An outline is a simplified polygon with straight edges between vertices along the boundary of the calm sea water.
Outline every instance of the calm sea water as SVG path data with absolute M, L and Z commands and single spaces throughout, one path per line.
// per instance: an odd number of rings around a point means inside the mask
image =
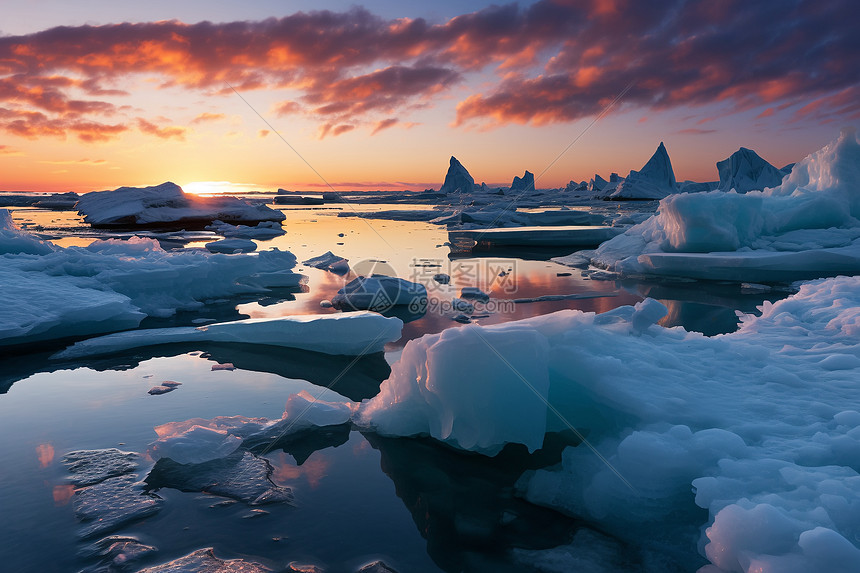
M 267 452 L 275 483 L 293 488 L 296 504 L 264 506 L 268 514 L 248 520 L 244 503 L 211 508 L 221 497 L 163 487 L 156 492 L 166 500 L 160 513 L 115 531 L 160 549 L 140 566 L 164 562 L 203 547 L 213 547 L 220 558 L 248 558 L 278 570 L 293 562 L 318 564 L 330 572 L 349 571 L 380 558 L 399 571 L 523 570 L 505 563 L 511 547 L 547 548 L 565 543 L 582 523 L 527 504 L 512 495 L 512 486 L 524 469 L 557 464 L 562 447 L 576 442 L 565 436 L 551 436 L 545 450 L 531 456 L 511 447 L 496 458 L 462 454 L 424 439 L 385 439 L 346 429 L 322 439 L 306 440 Z M 63 456 L 73 450 L 115 447 L 145 454 L 138 474 L 142 480 L 153 463 L 146 455 L 147 445 L 156 438 L 153 428 L 166 422 L 231 415 L 279 418 L 290 395 L 305 389 L 315 393 L 350 361 L 318 354 L 245 345 L 211 345 L 207 347 L 166 347 L 59 366 L 48 360 L 49 351 L 0 358 L 0 537 L 0 569 L 7 571 L 78 571 L 98 562 L 78 554 L 90 541 L 81 541 Z M 459 326 L 447 304 L 464 286 L 479 286 L 498 301 L 478 323 L 491 324 L 572 308 L 601 312 L 650 297 L 663 301 L 671 311 L 663 323 L 714 334 L 735 329 L 735 309 L 750 312 L 772 295 L 747 293 L 731 284 L 597 280 L 547 260 L 569 250 L 488 252 L 480 256 L 450 257 L 445 229 L 431 224 L 337 217 L 342 207 L 287 208 L 286 235 L 258 245 L 292 251 L 300 261 L 330 251 L 349 259 L 352 269 L 390 273 L 428 286 L 429 311 L 419 318 L 400 312 L 407 321 L 402 339 L 386 348 L 389 362 L 409 339 Z M 204 317 L 217 320 L 336 312 L 319 306 L 356 274 L 341 276 L 300 265 L 296 269 L 310 277 L 306 288 L 274 293 L 263 300 L 236 299 L 168 319 L 146 321 L 145 327 L 185 324 Z M 18 222 L 50 237 L 62 246 L 83 245 L 106 235 L 84 228 L 75 214 L 19 209 L 12 214 Z M 383 354 L 364 358 L 323 400 L 358 400 L 374 395 L 389 369 Z M 170 394 L 151 396 L 147 391 L 165 379 L 183 383 Z M 509 303 L 548 295 L 586 295 L 591 298 Z M 359 210 L 421 208 L 416 206 L 372 205 Z M 447 287 L 431 280 L 437 272 L 452 276 Z M 233 362 L 235 371 L 211 370 L 215 364 Z M 691 568 L 700 564 L 699 556 L 690 553 Z M 208 242 L 202 238 L 187 244 L 192 247 Z

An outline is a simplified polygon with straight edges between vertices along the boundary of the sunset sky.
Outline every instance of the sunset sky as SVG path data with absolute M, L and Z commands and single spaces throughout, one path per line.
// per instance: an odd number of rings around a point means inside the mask
M 574 144 L 536 183 L 541 188 L 640 168 L 664 140 L 679 180 L 717 180 L 715 164 L 741 146 L 751 147 L 777 167 L 796 161 L 838 136 L 840 126 L 860 124 L 860 37 L 850 1 L 760 1 L 643 2 L 619 0 L 544 0 L 498 5 L 475 1 L 411 2 L 388 0 L 360 5 L 345 1 L 182 1 L 21 0 L 3 5 L 0 23 L 0 191 L 84 191 L 164 182 L 226 181 L 263 188 L 322 189 L 324 182 L 273 132 L 272 127 L 337 189 L 439 187 L 451 155 L 457 156 L 480 183 L 507 184 L 526 169 L 540 175 L 573 140 Z

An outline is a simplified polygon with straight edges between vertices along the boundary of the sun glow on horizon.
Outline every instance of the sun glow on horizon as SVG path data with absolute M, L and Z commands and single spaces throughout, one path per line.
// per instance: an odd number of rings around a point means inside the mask
M 278 190 L 263 187 L 254 184 L 242 183 L 235 183 L 228 181 L 192 181 L 180 185 L 184 192 L 202 196 L 211 195 L 228 195 L 254 193 L 274 193 Z

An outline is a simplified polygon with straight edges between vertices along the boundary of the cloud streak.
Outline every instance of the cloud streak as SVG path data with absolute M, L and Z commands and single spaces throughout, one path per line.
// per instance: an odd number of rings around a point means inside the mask
M 341 13 L 318 11 L 252 22 L 186 24 L 178 21 L 55 28 L 28 35 L 0 37 L 0 130 L 23 137 L 75 136 L 84 141 L 107 141 L 133 128 L 161 139 L 181 139 L 186 134 L 180 126 L 161 126 L 151 118 L 123 117 L 122 99 L 129 94 L 116 88 L 136 77 L 155 81 L 156 86 L 177 88 L 201 95 L 232 95 L 227 82 L 238 90 L 289 90 L 292 97 L 273 108 L 276 115 L 301 114 L 318 121 L 321 136 L 333 136 L 362 126 L 377 134 L 391 117 L 404 117 L 465 86 L 453 124 L 491 128 L 510 123 L 538 125 L 573 121 L 596 114 L 629 84 L 635 83 L 620 107 L 658 110 L 718 103 L 734 112 L 759 107 L 797 106 L 797 120 L 829 121 L 835 117 L 856 118 L 858 81 L 854 65 L 860 42 L 848 15 L 852 7 L 848 0 L 780 2 L 709 1 L 541 0 L 524 8 L 516 5 L 493 6 L 434 24 L 422 19 L 384 19 L 360 8 Z M 199 114 L 191 123 L 218 121 L 220 114 Z

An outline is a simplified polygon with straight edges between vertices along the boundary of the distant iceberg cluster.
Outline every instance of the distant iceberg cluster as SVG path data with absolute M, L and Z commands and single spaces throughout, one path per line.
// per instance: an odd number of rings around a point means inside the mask
M 860 271 L 860 146 L 855 132 L 846 129 L 837 140 L 799 162 L 777 187 L 743 193 L 718 191 L 672 195 L 662 200 L 655 215 L 600 246 L 591 257 L 594 264 L 625 274 L 657 274 L 705 279 L 765 282 L 787 281 Z

